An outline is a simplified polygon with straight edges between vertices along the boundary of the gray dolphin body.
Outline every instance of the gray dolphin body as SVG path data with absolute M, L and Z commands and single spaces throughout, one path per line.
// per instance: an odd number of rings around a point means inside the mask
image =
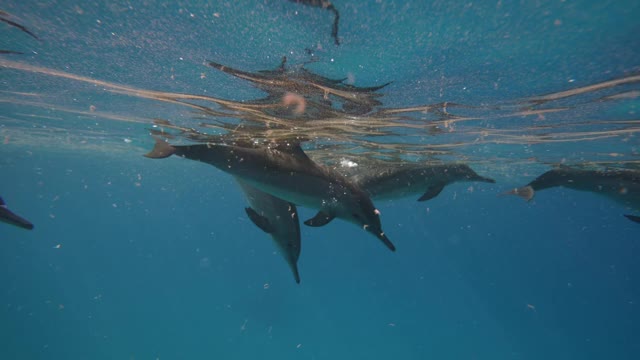
M 242 189 L 250 205 L 246 210 L 248 216 L 256 226 L 270 235 L 291 269 L 296 283 L 300 283 L 300 278 L 297 264 L 301 249 L 300 230 L 297 209 L 295 205 L 259 190 L 241 180 L 237 180 Z
M 33 224 L 27 220 L 19 216 L 8 209 L 5 203 L 1 197 L 0 199 L 0 221 L 13 225 L 26 229 L 30 230 L 34 228 Z
M 255 188 L 287 202 L 320 210 L 315 217 L 304 222 L 309 226 L 323 226 L 336 217 L 359 225 L 382 241 L 390 250 L 395 251 L 395 247 L 382 231 L 378 210 L 374 206 L 368 194 L 339 174 L 312 161 L 302 150 L 298 144 L 288 145 L 281 144 L 273 147 L 264 146 L 256 148 L 211 144 L 180 146 L 173 146 L 164 141 L 158 139 L 153 150 L 144 156 L 151 158 L 166 158 L 174 154 L 210 164 Z
M 508 194 L 518 195 L 528 201 L 532 199 L 537 191 L 559 186 L 581 191 L 587 191 L 605 196 L 627 207 L 640 210 L 640 171 L 636 170 L 624 170 L 620 169 L 610 170 L 588 170 L 564 166 L 547 171 L 535 179 L 525 186 L 509 191 Z M 632 215 L 624 215 L 630 220 L 640 223 L 640 217 Z
M 440 164 L 434 165 L 406 164 L 394 166 L 377 164 L 373 166 L 367 166 L 363 169 L 358 169 L 359 173 L 353 174 L 353 179 L 359 186 L 370 194 L 373 199 L 380 200 L 386 200 L 406 197 L 421 194 L 419 201 L 426 201 L 435 197 L 449 184 L 460 181 L 475 181 L 491 183 L 495 183 L 495 180 L 480 176 L 467 165 L 463 164 Z

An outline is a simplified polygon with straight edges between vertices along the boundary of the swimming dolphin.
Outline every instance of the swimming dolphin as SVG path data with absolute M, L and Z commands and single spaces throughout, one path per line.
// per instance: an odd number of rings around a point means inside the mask
M 350 168 L 346 171 L 356 171 L 353 176 L 353 181 L 377 200 L 388 200 L 421 194 L 417 201 L 428 201 L 439 195 L 446 185 L 460 181 L 477 181 L 491 183 L 495 183 L 495 180 L 480 176 L 466 164 L 445 164 L 423 165 L 416 163 L 403 163 L 399 165 L 386 165 L 382 161 L 372 164 Z
M 337 217 L 360 226 L 383 242 L 390 250 L 395 251 L 395 247 L 382 230 L 378 211 L 374 206 L 368 194 L 339 174 L 312 161 L 303 151 L 298 143 L 283 143 L 253 148 L 249 147 L 213 144 L 205 144 L 181 146 L 173 146 L 157 138 L 154 149 L 144 156 L 151 158 L 166 158 L 174 154 L 213 165 L 219 169 L 264 192 L 288 202 L 319 210 L 316 216 L 304 222 L 307 225 L 316 227 L 325 225 Z
M 0 221 L 20 227 L 26 229 L 30 230 L 34 228 L 34 225 L 27 220 L 19 216 L 8 209 L 3 199 L 0 197 Z
M 550 170 L 542 174 L 525 186 L 508 191 L 507 194 L 517 195 L 528 201 L 532 199 L 537 191 L 559 186 L 581 191 L 586 191 L 603 195 L 627 207 L 640 210 L 640 170 L 622 169 L 590 170 L 564 166 L 560 167 Z M 629 219 L 636 222 L 640 222 L 640 217 L 632 215 L 624 215 Z
M 270 235 L 290 267 L 295 279 L 296 283 L 300 283 L 300 277 L 297 264 L 301 249 L 300 230 L 297 209 L 295 205 L 263 192 L 241 180 L 237 180 L 251 206 L 244 209 L 251 221 L 259 228 Z

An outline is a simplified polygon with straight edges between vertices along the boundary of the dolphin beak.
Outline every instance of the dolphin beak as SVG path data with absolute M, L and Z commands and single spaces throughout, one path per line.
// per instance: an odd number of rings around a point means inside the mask
M 392 242 L 388 239 L 384 233 L 385 232 L 382 232 L 377 235 L 377 236 L 391 251 L 395 251 L 396 249 Z

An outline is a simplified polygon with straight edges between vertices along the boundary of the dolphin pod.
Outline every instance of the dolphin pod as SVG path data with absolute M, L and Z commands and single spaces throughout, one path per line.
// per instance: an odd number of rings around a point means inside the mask
M 425 192 L 418 201 L 428 200 L 438 195 L 444 186 L 457 181 L 479 181 L 493 183 L 493 179 L 480 176 L 464 164 L 446 165 L 432 165 L 376 166 L 355 175 L 348 168 L 335 172 L 312 161 L 298 145 L 274 145 L 270 147 L 246 147 L 210 144 L 183 146 L 174 146 L 157 138 L 154 149 L 144 156 L 151 158 L 163 158 L 176 155 L 210 164 L 236 177 L 250 205 L 245 209 L 250 220 L 259 228 L 270 235 L 290 267 L 296 282 L 300 282 L 297 264 L 301 248 L 301 237 L 296 204 L 319 209 L 318 215 L 304 223 L 310 226 L 321 226 L 338 217 L 357 224 L 376 235 L 391 251 L 396 249 L 382 232 L 378 218 L 379 212 L 374 208 L 370 198 L 385 199 L 404 197 Z M 369 219 L 365 224 L 361 221 L 369 214 Z
M 34 228 L 34 225 L 30 222 L 9 210 L 6 204 L 2 198 L 0 198 L 0 221 L 19 227 L 30 230 Z
M 559 186 L 575 190 L 589 192 L 602 195 L 626 207 L 631 208 L 636 210 L 640 210 L 640 170 L 626 169 L 613 169 L 597 170 L 583 169 L 576 167 L 564 166 L 560 166 L 542 174 L 526 185 L 507 192 L 507 194 L 516 195 L 528 201 L 532 199 L 538 191 Z M 640 223 L 640 216 L 625 214 L 624 216 L 630 220 L 635 222 Z
M 384 243 L 390 250 L 395 251 L 395 247 L 382 230 L 378 211 L 374 206 L 368 194 L 340 174 L 311 160 L 297 143 L 285 143 L 253 148 L 247 147 L 212 144 L 173 146 L 157 138 L 154 149 L 144 156 L 151 158 L 165 158 L 175 154 L 176 155 L 210 164 L 225 172 L 262 191 L 288 202 L 319 210 L 316 216 L 304 222 L 307 225 L 316 227 L 326 225 L 336 217 L 358 225 Z

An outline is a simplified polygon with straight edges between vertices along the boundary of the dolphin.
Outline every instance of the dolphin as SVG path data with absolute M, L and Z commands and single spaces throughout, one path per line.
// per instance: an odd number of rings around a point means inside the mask
M 3 199 L 0 197 L 0 221 L 20 227 L 26 229 L 30 230 L 34 228 L 33 224 L 27 220 L 19 216 L 8 209 Z
M 460 181 L 477 181 L 491 183 L 495 183 L 495 180 L 480 176 L 466 164 L 445 164 L 423 165 L 416 163 L 403 163 L 399 165 L 386 165 L 380 161 L 368 166 L 362 170 L 360 165 L 348 170 L 357 169 L 358 172 L 353 175 L 353 181 L 368 193 L 376 200 L 387 200 L 406 197 L 421 194 L 417 201 L 429 200 L 439 195 L 446 185 Z
M 300 277 L 297 264 L 301 249 L 300 230 L 297 209 L 295 205 L 259 190 L 256 188 L 241 180 L 237 180 L 251 207 L 244 208 L 251 221 L 259 228 L 270 235 L 289 265 L 294 277 L 296 283 L 300 283 Z
M 537 191 L 560 186 L 580 191 L 586 191 L 603 195 L 625 206 L 639 210 L 640 208 L 640 170 L 626 169 L 589 170 L 566 166 L 560 166 L 560 167 L 547 171 L 523 187 L 516 188 L 506 193 L 519 196 L 528 201 L 532 199 Z M 632 215 L 624 215 L 629 219 L 635 222 L 640 222 L 640 217 Z
M 316 227 L 325 225 L 337 217 L 360 226 L 383 242 L 390 250 L 395 251 L 395 247 L 382 230 L 379 216 L 380 212 L 375 208 L 368 194 L 343 176 L 329 168 L 321 166 L 310 159 L 296 142 L 275 144 L 271 146 L 249 147 L 214 144 L 210 143 L 194 145 L 174 146 L 157 138 L 154 149 L 144 156 L 151 158 L 165 158 L 175 154 L 190 159 L 207 163 L 266 193 L 291 203 L 319 210 L 315 217 L 305 221 L 305 225 Z

